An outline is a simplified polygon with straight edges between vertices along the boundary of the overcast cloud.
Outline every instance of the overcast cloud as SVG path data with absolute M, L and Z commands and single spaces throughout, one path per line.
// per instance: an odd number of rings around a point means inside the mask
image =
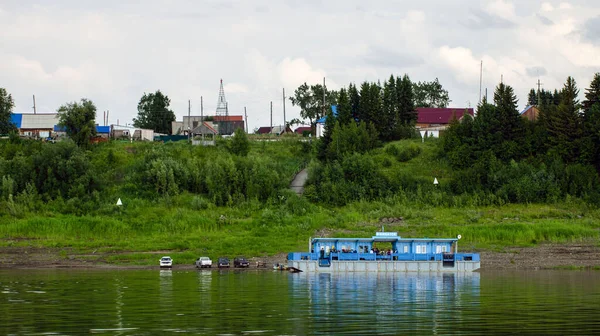
M 201 95 L 206 114 L 214 113 L 218 97 L 219 79 L 223 79 L 231 114 L 241 114 L 247 106 L 250 130 L 269 124 L 269 102 L 274 104 L 274 124 L 282 124 L 282 87 L 289 96 L 302 82 L 319 83 L 326 77 L 327 85 L 336 89 L 351 82 L 373 81 L 407 73 L 413 81 L 433 80 L 436 76 L 449 92 L 453 107 L 475 106 L 479 99 L 480 62 L 483 61 L 483 88 L 491 92 L 502 76 L 505 82 L 514 87 L 521 107 L 526 103 L 528 90 L 535 86 L 538 74 L 546 89 L 560 88 L 568 75 L 574 76 L 581 88 L 587 87 L 594 73 L 600 70 L 600 5 L 595 1 L 472 1 L 468 0 L 396 1 L 324 1 L 222 0 L 172 1 L 162 0 L 128 1 L 65 0 L 61 1 L 0 0 L 0 87 L 5 87 L 15 98 L 17 112 L 32 112 L 32 94 L 36 95 L 38 111 L 55 111 L 61 104 L 85 97 L 94 101 L 99 111 L 96 121 L 101 122 L 103 110 L 110 110 L 110 123 L 130 123 L 137 113 L 137 104 L 143 93 L 160 89 L 170 97 L 178 120 L 187 114 L 188 99 L 192 100 L 192 114 L 199 114 Z M 299 109 L 286 102 L 287 120 L 299 116 Z

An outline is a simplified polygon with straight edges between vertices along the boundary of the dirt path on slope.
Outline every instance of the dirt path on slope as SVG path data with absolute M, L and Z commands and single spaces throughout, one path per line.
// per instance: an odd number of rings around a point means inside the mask
M 308 173 L 306 168 L 302 170 L 301 170 L 295 177 L 291 183 L 290 188 L 299 195 L 302 195 L 304 190 L 304 186 L 308 177 Z

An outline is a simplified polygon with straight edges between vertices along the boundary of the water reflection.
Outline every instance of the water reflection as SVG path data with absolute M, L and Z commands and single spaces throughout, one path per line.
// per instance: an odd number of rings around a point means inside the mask
M 72 334 L 149 335 L 179 332 L 210 335 L 256 333 L 287 335 L 340 334 L 372 335 L 377 334 L 508 334 L 588 334 L 600 331 L 600 272 L 560 272 L 436 273 L 307 273 L 292 274 L 276 271 L 184 271 L 156 270 L 124 271 L 29 270 L 25 271 L 0 271 L 0 334 Z
M 303 310 L 308 310 L 310 329 L 325 331 L 335 327 L 340 332 L 354 330 L 368 332 L 374 328 L 377 333 L 388 333 L 392 330 L 396 330 L 406 321 L 402 329 L 406 331 L 427 331 L 431 333 L 451 330 L 451 324 L 462 316 L 461 310 L 465 305 L 472 309 L 480 305 L 479 295 L 480 291 L 480 273 L 474 273 L 363 273 L 354 272 L 350 273 L 305 273 L 290 277 L 291 289 L 295 296 L 308 296 L 308 307 L 296 306 L 298 315 Z M 346 321 L 341 327 L 339 321 Z M 302 328 L 301 321 L 297 327 Z

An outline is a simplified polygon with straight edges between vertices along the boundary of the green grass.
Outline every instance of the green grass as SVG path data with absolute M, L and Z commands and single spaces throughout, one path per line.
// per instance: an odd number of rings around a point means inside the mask
M 357 202 L 341 208 L 330 209 L 313 205 L 293 196 L 279 204 L 263 205 L 247 202 L 234 207 L 216 207 L 200 210 L 149 202 L 142 202 L 128 208 L 113 216 L 86 216 L 78 217 L 69 215 L 35 216 L 5 221 L 0 225 L 1 245 L 64 248 L 69 248 L 79 253 L 108 254 L 107 262 L 139 265 L 154 264 L 157 258 L 166 253 L 151 253 L 157 251 L 166 251 L 179 262 L 191 264 L 200 254 L 212 257 L 244 255 L 248 257 L 259 257 L 306 250 L 308 238 L 324 230 L 332 236 L 357 237 L 369 237 L 381 228 L 380 218 L 403 217 L 402 221 L 392 224 L 384 224 L 386 231 L 396 231 L 403 237 L 454 237 L 460 233 L 463 237 L 459 244 L 460 250 L 493 250 L 519 246 L 531 246 L 542 243 L 563 243 L 597 239 L 600 231 L 600 212 L 572 205 L 509 205 L 498 207 L 464 208 L 421 208 L 410 204 L 377 202 Z M 306 207 L 304 213 L 292 214 L 290 208 L 295 201 Z M 181 194 L 180 198 L 193 197 Z M 116 252 L 124 255 L 110 255 Z
M 496 250 L 547 243 L 565 243 L 598 239 L 600 232 L 600 210 L 578 200 L 569 198 L 556 204 L 512 204 L 500 206 L 469 206 L 470 202 L 449 202 L 455 206 L 431 206 L 442 202 L 427 202 L 425 198 L 434 196 L 413 197 L 402 193 L 377 201 L 357 201 L 342 207 L 330 207 L 313 204 L 288 192 L 281 191 L 278 196 L 262 202 L 253 199 L 232 201 L 230 206 L 217 207 L 206 196 L 183 192 L 175 196 L 151 197 L 128 178 L 151 149 L 162 146 L 170 156 L 180 159 L 207 159 L 223 153 L 224 148 L 194 147 L 176 143 L 159 144 L 111 142 L 103 145 L 91 155 L 93 164 L 109 168 L 116 181 L 106 185 L 90 210 L 79 216 L 64 211 L 69 202 L 51 201 L 34 210 L 23 210 L 18 216 L 0 215 L 0 246 L 23 246 L 56 248 L 89 255 L 92 261 L 98 254 L 109 263 L 144 265 L 155 265 L 160 255 L 169 254 L 179 263 L 190 264 L 201 254 L 211 257 L 243 255 L 247 257 L 259 257 L 306 250 L 308 239 L 324 232 L 331 236 L 352 237 L 370 237 L 384 225 L 386 231 L 395 231 L 405 237 L 454 237 L 461 233 L 460 251 Z M 443 184 L 452 178 L 450 166 L 435 157 L 435 140 L 429 139 L 424 143 L 412 140 L 392 143 L 400 149 L 409 146 L 418 146 L 422 149 L 417 156 L 405 162 L 398 161 L 383 148 L 375 150 L 374 155 L 391 163 L 382 170 L 391 177 L 406 174 L 432 184 L 434 176 Z M 293 139 L 279 142 L 251 142 L 250 156 L 263 156 L 281 164 L 283 174 L 289 180 L 305 163 L 304 146 Z M 403 218 L 392 224 L 381 224 L 381 218 Z M 110 151 L 114 166 L 107 166 L 106 157 Z M 114 204 L 119 196 L 123 202 L 122 208 Z

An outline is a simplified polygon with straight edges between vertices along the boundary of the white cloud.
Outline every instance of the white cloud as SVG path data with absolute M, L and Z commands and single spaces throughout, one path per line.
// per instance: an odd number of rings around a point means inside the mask
M 562 2 L 561 4 L 560 2 L 559 9 L 566 10 L 573 8 L 571 4 L 566 2 Z
M 423 23 L 425 20 L 425 14 L 423 11 L 411 10 L 409 11 L 408 11 L 406 16 L 409 21 L 416 23 Z
M 192 101 L 193 112 L 199 112 L 200 95 L 204 98 L 205 113 L 215 110 L 220 78 L 224 79 L 225 93 L 232 111 L 237 113 L 247 106 L 250 128 L 269 123 L 269 102 L 273 100 L 274 110 L 282 121 L 281 89 L 285 88 L 288 97 L 300 83 L 322 83 L 325 76 L 328 87 L 336 89 L 351 82 L 384 80 L 392 72 L 396 75 L 408 73 L 413 80 L 431 80 L 438 77 L 457 107 L 477 100 L 480 60 L 484 62 L 484 87 L 493 88 L 503 74 L 506 82 L 514 86 L 522 101 L 533 84 L 526 70 L 536 66 L 548 70 L 542 79 L 547 89 L 559 87 L 568 75 L 584 79 L 590 77 L 600 64 L 599 47 L 579 38 L 583 21 L 600 16 L 600 9 L 589 0 L 521 1 L 494 0 L 486 2 L 434 0 L 419 2 L 372 2 L 367 5 L 361 0 L 347 0 L 342 7 L 326 1 L 282 3 L 266 0 L 242 1 L 226 8 L 227 4 L 186 2 L 175 6 L 165 6 L 164 0 L 148 0 L 141 4 L 135 2 L 63 0 L 52 4 L 39 0 L 5 1 L 0 3 L 0 46 L 0 72 L 3 86 L 14 96 L 18 110 L 31 110 L 31 94 L 36 94 L 37 103 L 51 112 L 65 102 L 87 97 L 93 100 L 100 110 L 111 110 L 111 119 L 126 122 L 135 116 L 137 103 L 142 94 L 160 89 L 170 96 L 176 116 L 187 115 L 188 99 Z M 296 117 L 300 111 L 287 102 L 287 118 Z M 555 24 L 549 26 L 534 16 L 540 12 Z M 480 28 L 465 23 L 470 15 L 477 18 Z
M 547 2 L 543 2 L 541 6 L 541 10 L 545 12 L 550 12 L 554 10 L 554 9 L 553 5 Z
M 501 0 L 496 0 L 487 4 L 486 9 L 490 14 L 498 16 L 508 20 L 511 20 L 515 18 L 515 9 L 513 3 Z
M 228 83 L 224 85 L 224 90 L 229 93 L 246 93 L 248 92 L 248 88 L 244 85 L 239 83 Z
M 291 87 L 296 88 L 303 83 L 306 82 L 310 84 L 321 83 L 326 75 L 325 71 L 321 69 L 315 69 L 303 58 L 298 58 L 294 59 L 286 58 L 278 64 L 278 71 L 281 82 L 285 87 Z M 334 83 L 331 79 L 325 82 L 329 88 L 334 87 Z

